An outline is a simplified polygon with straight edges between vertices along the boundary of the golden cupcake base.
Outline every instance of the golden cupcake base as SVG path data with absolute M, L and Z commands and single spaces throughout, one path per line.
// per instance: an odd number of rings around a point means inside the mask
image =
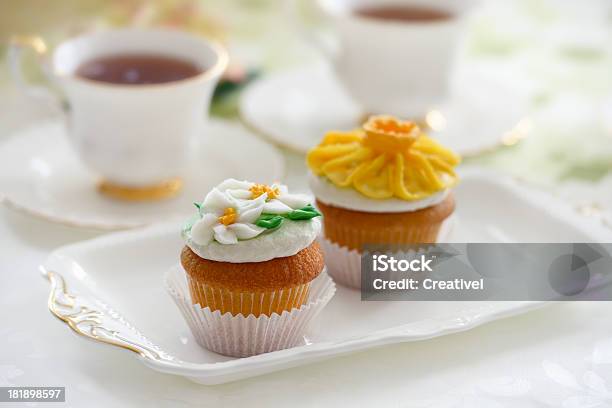
M 173 179 L 151 186 L 138 187 L 119 185 L 106 180 L 100 181 L 97 186 L 98 191 L 102 194 L 117 200 L 137 202 L 144 201 L 157 201 L 171 198 L 176 196 L 181 190 L 184 182 L 179 178 L 173 178 Z
M 316 205 L 323 215 L 324 233 L 325 238 L 342 247 L 361 252 L 365 245 L 402 245 L 435 243 L 442 224 L 447 218 L 451 216 L 455 208 L 454 196 L 450 192 L 443 201 L 435 205 L 415 211 L 395 213 L 373 213 L 350 210 L 325 204 L 317 200 Z
M 317 241 L 292 256 L 275 258 L 266 261 L 258 262 L 233 263 L 207 260 L 200 257 L 186 245 L 181 252 L 181 264 L 186 272 L 191 298 L 194 304 L 198 304 L 203 308 L 209 308 L 213 312 L 218 310 L 223 314 L 228 312 L 233 315 L 254 316 L 278 314 L 301 307 L 307 300 L 311 282 L 318 277 L 324 268 L 323 255 Z
M 281 290 L 260 292 L 243 292 L 214 287 L 197 281 L 188 276 L 188 281 L 190 293 L 193 303 L 198 304 L 203 308 L 209 307 L 212 312 L 219 310 L 222 315 L 228 312 L 235 316 L 241 314 L 244 316 L 254 315 L 256 317 L 263 315 L 270 316 L 274 313 L 281 315 L 283 311 L 291 312 L 292 309 L 300 307 L 307 302 L 310 285 L 310 282 Z

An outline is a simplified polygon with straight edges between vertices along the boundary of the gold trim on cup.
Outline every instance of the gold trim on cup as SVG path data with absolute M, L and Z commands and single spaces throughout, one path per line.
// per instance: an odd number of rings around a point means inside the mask
M 98 183 L 97 188 L 100 193 L 114 199 L 125 201 L 157 201 L 167 199 L 174 197 L 181 191 L 183 184 L 182 179 L 177 177 L 155 185 L 139 187 L 121 185 L 113 183 L 107 180 L 102 180 Z

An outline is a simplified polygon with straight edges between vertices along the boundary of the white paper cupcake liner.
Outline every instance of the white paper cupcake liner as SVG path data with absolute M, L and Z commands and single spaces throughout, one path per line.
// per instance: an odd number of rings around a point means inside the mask
M 361 289 L 361 253 L 356 250 L 352 250 L 330 241 L 324 237 L 319 237 L 318 239 L 323 251 L 328 273 L 336 283 L 350 288 Z M 455 223 L 455 217 L 451 216 L 443 222 L 440 228 L 437 239 L 438 242 L 445 242 L 449 237 Z
M 351 250 L 345 247 L 340 246 L 323 237 L 319 237 L 319 242 L 323 251 L 328 273 L 335 282 L 344 286 L 357 289 L 361 289 L 361 253 L 356 250 Z
M 235 357 L 246 357 L 288 348 L 300 345 L 303 341 L 303 335 L 312 319 L 316 317 L 334 295 L 336 289 L 334 283 L 324 270 L 312 281 L 307 303 L 300 307 L 291 311 L 284 311 L 281 315 L 274 313 L 270 316 L 262 315 L 258 317 L 251 315 L 245 317 L 241 314 L 234 316 L 230 313 L 221 314 L 219 310 L 212 312 L 210 308 L 192 304 L 187 282 L 186 274 L 181 265 L 176 265 L 167 272 L 165 278 L 166 289 L 174 300 L 198 343 L 203 347 L 220 354 Z

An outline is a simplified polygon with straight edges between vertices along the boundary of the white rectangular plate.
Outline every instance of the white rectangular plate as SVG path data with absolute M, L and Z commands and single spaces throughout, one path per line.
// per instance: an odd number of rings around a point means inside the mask
M 145 229 L 116 233 L 56 249 L 41 268 L 52 284 L 49 306 L 52 312 L 78 333 L 86 337 L 133 351 L 148 366 L 158 371 L 185 376 L 201 384 L 216 384 L 237 380 L 392 343 L 422 340 L 470 329 L 487 322 L 524 312 L 543 305 L 536 302 L 360 302 L 360 292 L 341 287 L 308 331 L 302 346 L 242 359 L 225 357 L 203 349 L 196 343 L 173 301 L 165 291 L 163 277 L 167 269 L 178 262 L 182 243 L 178 225 L 163 225 Z M 475 172 L 463 174 L 462 182 L 456 190 L 456 222 L 448 241 L 461 242 L 611 242 L 612 232 L 593 219 L 581 217 L 569 207 L 551 197 L 520 186 L 511 180 Z

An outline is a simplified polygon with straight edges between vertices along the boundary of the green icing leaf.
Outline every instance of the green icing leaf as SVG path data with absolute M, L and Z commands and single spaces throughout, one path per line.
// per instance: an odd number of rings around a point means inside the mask
M 283 216 L 272 214 L 263 214 L 255 221 L 255 225 L 268 229 L 273 229 L 279 227 L 283 220 Z
M 287 218 L 293 220 L 308 220 L 321 215 L 312 205 L 307 205 L 307 206 L 297 210 L 294 210 L 286 215 Z
M 268 213 L 261 214 L 259 218 L 255 221 L 255 225 L 268 229 L 272 229 L 276 228 L 280 226 L 284 218 L 286 218 L 294 221 L 303 220 L 308 220 L 321 215 L 315 208 L 310 205 L 297 210 L 294 210 L 286 214 L 279 215 L 275 214 L 266 214 Z

